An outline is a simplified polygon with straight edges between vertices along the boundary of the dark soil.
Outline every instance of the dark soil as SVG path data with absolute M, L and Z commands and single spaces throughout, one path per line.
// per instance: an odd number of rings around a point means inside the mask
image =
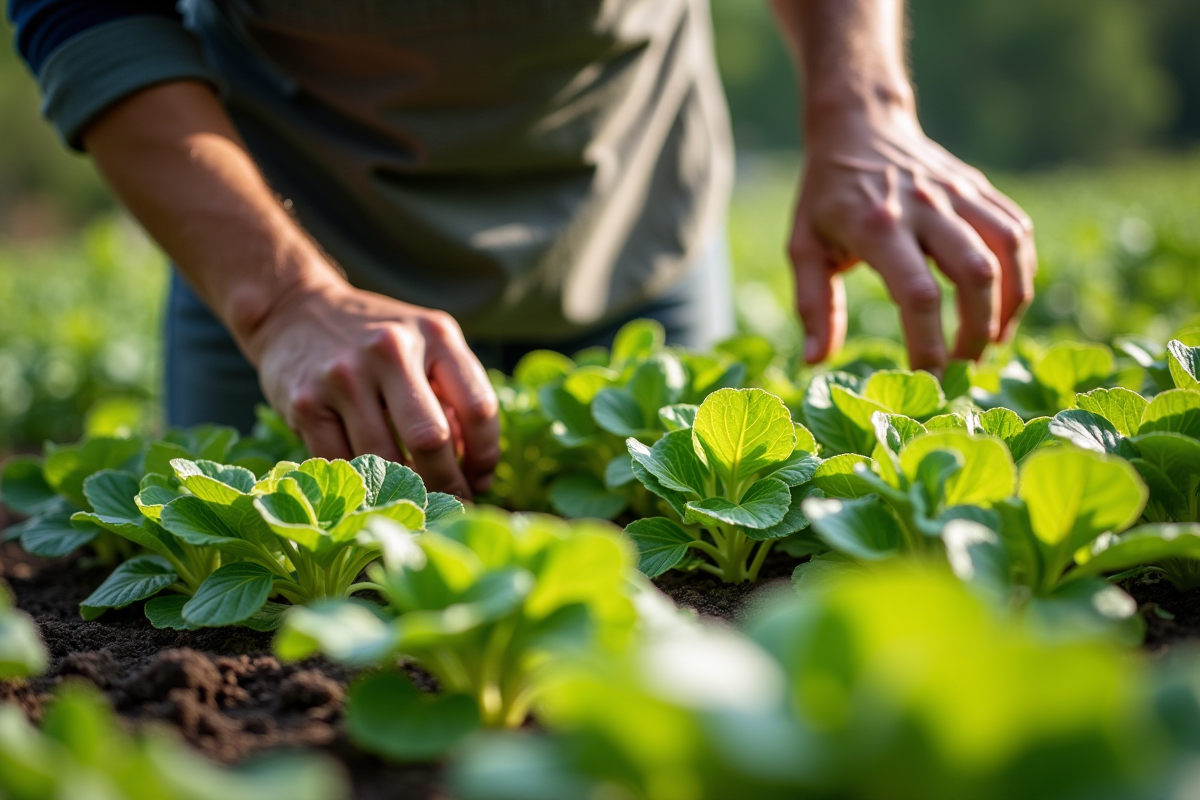
M 1200 589 L 1181 593 L 1166 579 L 1153 572 L 1138 578 L 1123 582 L 1122 586 L 1138 602 L 1139 610 L 1146 624 L 1145 650 L 1156 656 L 1164 655 L 1171 647 L 1185 642 L 1193 645 L 1200 640 Z
M 743 614 L 751 604 L 749 598 L 768 586 L 789 580 L 798 560 L 780 552 L 772 552 L 767 557 L 759 573 L 759 581 L 755 583 L 748 582 L 736 584 L 723 582 L 718 577 L 699 569 L 687 572 L 670 571 L 654 580 L 655 584 L 679 606 L 691 609 L 702 616 L 717 617 L 733 623 L 740 622 Z

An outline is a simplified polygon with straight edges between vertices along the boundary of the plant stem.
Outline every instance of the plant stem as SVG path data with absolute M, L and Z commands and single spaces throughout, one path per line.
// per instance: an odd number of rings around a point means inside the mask
M 767 555 L 771 549 L 775 540 L 767 540 L 759 543 L 758 550 L 751 565 L 749 570 L 748 579 L 752 582 L 757 580 L 761 568 Z

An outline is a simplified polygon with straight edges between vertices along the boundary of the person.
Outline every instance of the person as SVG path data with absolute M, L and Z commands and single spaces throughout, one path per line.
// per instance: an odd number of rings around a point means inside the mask
M 715 63 L 708 0 L 184 0 L 177 9 L 173 0 L 8 0 L 18 48 L 42 88 L 45 114 L 68 146 L 88 152 L 111 189 L 168 254 L 176 270 L 166 319 L 168 419 L 170 423 L 224 422 L 246 427 L 260 390 L 318 456 L 333 458 L 368 452 L 412 464 L 432 488 L 467 496 L 486 489 L 498 459 L 497 401 L 481 361 L 505 369 L 530 348 L 572 349 L 609 341 L 621 322 L 644 315 L 663 321 L 671 341 L 698 346 L 732 330 L 732 309 L 722 235 L 732 175 L 731 135 Z M 1030 220 L 1013 202 L 922 133 L 905 64 L 905 10 L 902 0 L 772 0 L 779 26 L 794 50 L 802 78 L 805 167 L 789 246 L 808 362 L 824 360 L 845 338 L 846 314 L 840 273 L 864 259 L 880 273 L 899 308 L 912 367 L 938 371 L 951 355 L 971 359 L 1012 330 L 1030 297 L 1036 260 Z M 940 293 L 926 256 L 955 284 L 960 326 L 951 351 L 942 336 Z

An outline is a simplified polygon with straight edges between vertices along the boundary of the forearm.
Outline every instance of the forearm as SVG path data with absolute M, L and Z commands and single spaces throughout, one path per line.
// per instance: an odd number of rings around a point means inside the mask
M 116 195 L 158 242 L 214 312 L 223 321 L 253 361 L 256 357 L 255 334 L 271 309 L 292 294 L 340 278 L 279 202 L 267 185 L 211 89 L 197 82 L 173 82 L 152 87 L 117 104 L 83 132 L 83 143 Z
M 793 51 L 804 87 L 804 129 L 809 138 L 819 135 L 825 122 L 850 114 L 874 116 L 901 113 L 915 118 L 915 102 L 906 67 L 906 26 L 903 0 L 773 0 L 773 6 L 781 28 Z

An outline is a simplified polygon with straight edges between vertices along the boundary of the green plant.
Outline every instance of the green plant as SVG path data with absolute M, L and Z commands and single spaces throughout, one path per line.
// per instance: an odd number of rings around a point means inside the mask
M 820 464 L 812 434 L 793 422 L 781 400 L 760 389 L 721 389 L 709 395 L 698 408 L 692 425 L 668 433 L 650 448 L 632 436 L 627 442 L 635 476 L 645 487 L 665 501 L 676 518 L 654 517 L 637 520 L 625 528 L 639 548 L 641 570 L 652 578 L 672 568 L 694 566 L 733 583 L 755 580 L 774 542 L 802 531 L 808 524 L 800 508 L 800 501 L 814 492 L 810 481 Z
M 541 515 L 512 516 L 480 508 L 443 525 L 435 532 L 413 533 L 389 522 L 373 522 L 370 529 L 382 548 L 384 562 L 369 569 L 373 585 L 386 602 L 383 610 L 356 601 L 330 602 L 290 611 L 276 640 L 276 652 L 288 659 L 300 659 L 318 650 L 340 662 L 357 666 L 393 664 L 398 657 L 411 658 L 436 677 L 444 694 L 424 696 L 402 675 L 390 670 L 367 676 L 350 689 L 348 716 L 350 734 L 366 748 L 400 760 L 436 757 L 480 725 L 520 727 L 542 689 L 538 677 L 545 666 L 567 653 L 616 653 L 627 643 L 635 620 L 633 555 L 616 528 L 594 521 L 565 522 Z
M 242 624 L 273 630 L 285 606 L 267 601 L 275 595 L 297 605 L 323 598 L 346 596 L 365 587 L 354 583 L 364 568 L 378 557 L 378 546 L 359 537 L 369 520 L 382 516 L 418 530 L 462 509 L 458 500 L 438 493 L 427 494 L 420 478 L 409 468 L 369 455 L 351 461 L 311 459 L 302 463 L 280 462 L 259 480 L 247 469 L 203 460 L 171 459 L 172 479 L 153 473 L 139 484 L 133 473 L 103 472 L 89 478 L 88 485 L 101 511 L 82 517 L 152 551 L 125 562 L 80 606 L 85 618 L 147 598 L 146 614 L 157 627 L 182 628 Z M 153 597 L 166 589 L 172 594 Z
M 510 734 L 478 739 L 461 754 L 452 773 L 452 787 L 465 800 L 580 800 L 600 795 L 645 800 L 722 800 L 729 797 L 930 800 L 1091 797 L 1158 798 L 1188 754 L 1171 737 L 1149 690 L 1151 685 L 1141 662 L 1107 643 L 1048 641 L 1017 618 L 1001 614 L 940 567 L 895 560 L 841 575 L 819 594 L 765 599 L 751 618 L 749 640 L 724 629 L 682 625 L 651 630 L 628 660 L 568 662 L 558 668 L 539 708 L 539 718 L 554 735 Z M 1194 699 L 1176 705 L 1173 725 L 1186 730 L 1200 720 Z

